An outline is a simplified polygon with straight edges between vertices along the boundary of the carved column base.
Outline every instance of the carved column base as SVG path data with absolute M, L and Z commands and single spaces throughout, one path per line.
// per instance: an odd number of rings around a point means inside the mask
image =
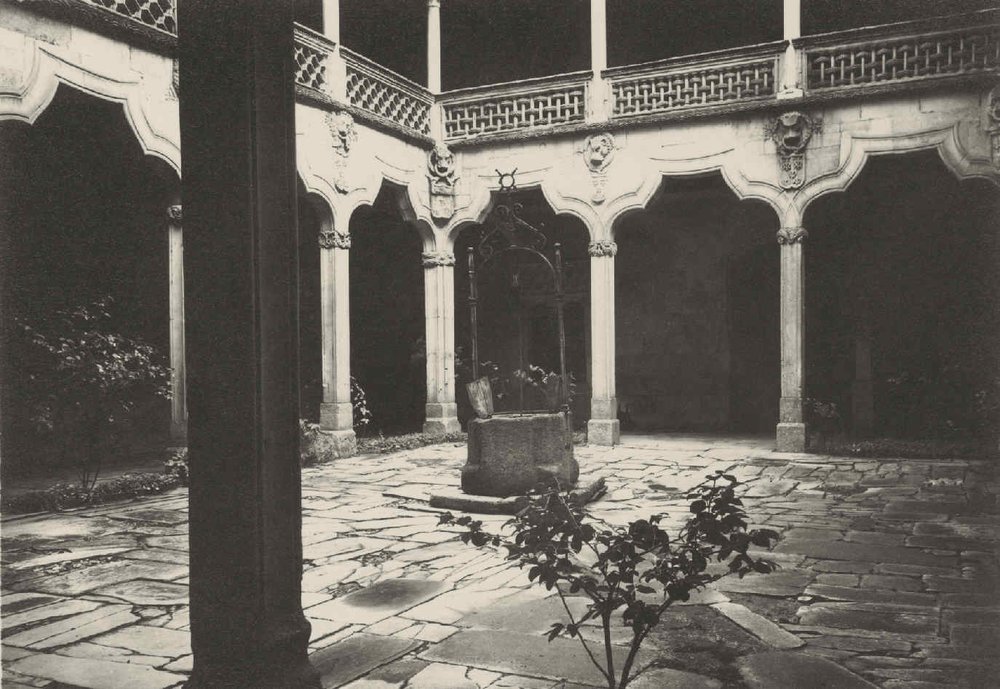
M 778 423 L 776 429 L 776 450 L 779 452 L 804 452 L 806 448 L 806 425 L 803 423 Z
M 592 419 L 588 420 L 587 435 L 587 441 L 589 445 L 610 446 L 618 445 L 620 442 L 620 424 L 618 419 Z
M 353 409 L 351 403 L 333 403 L 323 402 L 320 406 L 320 429 L 324 431 L 353 431 Z
M 427 403 L 425 407 L 425 422 L 423 426 L 423 433 L 430 435 L 444 435 L 461 432 L 461 427 L 457 418 L 457 403 Z

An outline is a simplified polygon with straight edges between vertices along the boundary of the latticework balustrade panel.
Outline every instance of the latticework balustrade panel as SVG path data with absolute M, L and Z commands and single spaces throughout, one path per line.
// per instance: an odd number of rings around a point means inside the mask
M 1000 29 L 993 27 L 978 31 L 967 31 L 935 36 L 882 41 L 832 49 L 807 51 L 807 85 L 812 90 L 992 71 L 1000 69 Z
M 354 69 L 349 66 L 347 72 L 347 94 L 350 104 L 386 118 L 408 128 L 424 134 L 429 133 L 430 102 L 415 97 L 392 84 L 377 77 Z
M 297 84 L 316 90 L 323 90 L 326 84 L 326 71 L 327 53 L 311 46 L 296 41 L 294 49 L 295 73 L 295 80 Z
M 687 72 L 645 76 L 618 80 L 612 83 L 612 92 L 614 104 L 613 116 L 624 116 L 654 113 L 689 107 L 707 106 L 719 103 L 771 96 L 775 94 L 774 79 L 775 61 L 768 61 Z
M 173 34 L 177 33 L 176 14 L 176 0 L 80 0 L 86 4 L 103 8 L 153 28 Z
M 533 94 L 499 97 L 445 105 L 445 133 L 448 138 L 460 138 L 523 129 L 529 129 L 584 121 L 586 114 L 586 96 L 584 86 L 576 88 Z

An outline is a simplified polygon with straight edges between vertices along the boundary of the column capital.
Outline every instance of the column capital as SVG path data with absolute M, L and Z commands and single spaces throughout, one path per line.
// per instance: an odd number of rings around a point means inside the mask
M 424 252 L 422 255 L 422 261 L 423 267 L 427 269 L 444 266 L 455 266 L 455 257 L 452 251 L 437 251 L 435 252 Z
M 441 0 L 427 0 L 427 5 L 429 8 L 432 7 L 440 7 L 441 5 Z
M 776 234 L 777 241 L 779 245 L 789 245 L 802 243 L 809 233 L 802 227 L 782 227 Z
M 588 247 L 588 252 L 591 257 L 614 257 L 617 252 L 617 244 L 612 240 L 598 240 L 590 243 Z
M 167 207 L 167 213 L 168 219 L 176 223 L 182 223 L 182 204 L 174 204 Z
M 340 249 L 347 250 L 351 248 L 351 236 L 347 233 L 339 232 L 335 230 L 322 230 L 318 236 L 319 245 L 321 249 Z

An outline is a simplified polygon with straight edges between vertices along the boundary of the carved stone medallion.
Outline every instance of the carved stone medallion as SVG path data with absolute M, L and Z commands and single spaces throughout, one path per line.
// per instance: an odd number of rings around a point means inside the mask
M 615 154 L 616 147 L 613 135 L 609 133 L 600 133 L 592 135 L 587 138 L 581 151 L 584 162 L 591 174 L 594 190 L 592 197 L 592 201 L 597 204 L 603 203 L 605 199 L 606 171 L 612 162 Z
M 793 111 L 782 114 L 766 125 L 764 134 L 775 143 L 779 166 L 779 183 L 782 188 L 788 190 L 801 188 L 806 180 L 805 150 L 813 135 L 821 130 L 821 123 L 800 112 Z
M 428 174 L 430 193 L 430 208 L 432 217 L 436 220 L 447 220 L 453 216 L 455 211 L 455 191 L 457 180 L 455 157 L 445 144 L 438 142 L 428 155 Z
M 352 147 L 357 140 L 357 132 L 353 118 L 348 112 L 332 112 L 327 114 L 325 119 L 332 136 L 332 147 L 335 154 L 333 185 L 339 193 L 346 193 L 350 191 L 346 181 L 346 163 Z

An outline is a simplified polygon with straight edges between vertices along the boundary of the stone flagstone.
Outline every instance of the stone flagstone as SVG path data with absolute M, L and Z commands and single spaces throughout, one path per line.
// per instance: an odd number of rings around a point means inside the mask
M 779 651 L 748 656 L 737 660 L 741 676 L 751 689 L 878 689 L 874 685 L 827 659 L 788 652 Z
M 53 622 L 33 627 L 4 639 L 4 643 L 12 646 L 44 649 L 69 644 L 139 621 L 138 616 L 133 613 L 129 605 L 107 605 L 100 608 Z
M 163 606 L 186 605 L 189 599 L 187 586 L 178 583 L 138 579 L 93 590 L 90 594 L 112 597 L 137 605 L 156 605 Z
M 101 660 L 68 657 L 51 654 L 39 654 L 17 660 L 9 665 L 8 669 L 21 674 L 53 680 L 72 687 L 81 687 L 87 689 L 164 689 L 172 687 L 185 680 L 184 675 L 162 671 L 146 666 Z
M 538 634 L 531 635 L 507 631 L 483 630 L 467 630 L 454 635 L 418 655 L 426 660 L 465 665 L 499 672 L 551 678 L 598 686 L 604 683 L 602 675 L 594 666 L 577 640 L 557 638 L 550 642 Z M 640 651 L 636 658 L 635 667 L 637 671 L 648 665 L 653 658 L 648 652 Z M 614 647 L 615 667 L 621 667 L 627 654 L 627 648 Z
M 416 649 L 421 645 L 419 641 L 359 633 L 347 639 L 334 644 L 311 655 L 310 659 L 315 668 L 321 673 L 323 689 L 333 689 L 341 686 Z
M 387 579 L 338 599 L 309 608 L 309 616 L 333 621 L 363 624 L 371 624 L 412 608 L 446 590 L 451 587 L 442 582 L 423 580 Z
M 744 606 L 730 602 L 714 603 L 711 607 L 770 646 L 781 649 L 791 649 L 803 646 L 805 642 L 798 637 L 765 618 L 753 612 Z

